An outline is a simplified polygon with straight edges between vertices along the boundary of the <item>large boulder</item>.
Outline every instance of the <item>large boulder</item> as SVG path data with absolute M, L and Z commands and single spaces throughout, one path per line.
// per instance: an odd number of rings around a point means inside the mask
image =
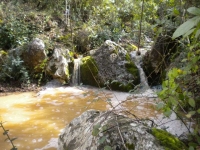
M 45 46 L 44 42 L 40 39 L 38 38 L 36 38 L 32 40 L 28 45 L 25 50 L 22 51 L 22 58 L 25 64 L 31 72 L 39 72 L 41 71 L 40 66 L 45 60 L 46 58 L 47 60 L 47 56 L 45 50 Z
M 152 122 L 148 121 L 142 121 L 131 119 L 127 117 L 117 114 L 111 111 L 103 112 L 92 110 L 88 110 L 78 117 L 73 120 L 70 124 L 68 124 L 59 137 L 58 144 L 58 150 L 102 150 L 106 148 L 110 150 L 163 150 L 164 148 L 173 150 L 184 149 L 184 144 L 165 131 L 151 127 Z M 162 134 L 162 140 L 166 143 L 159 142 L 156 137 L 161 137 Z M 163 146 L 159 145 L 162 144 Z
M 170 65 L 171 59 L 173 56 L 174 58 L 174 53 L 176 53 L 177 49 L 177 44 L 176 40 L 173 40 L 170 36 L 166 35 L 161 35 L 163 36 L 159 36 L 155 42 L 151 50 L 152 51 L 148 51 L 143 58 L 143 68 L 148 80 L 149 85 L 153 86 L 154 85 L 161 84 L 162 81 L 165 77 L 166 73 L 165 69 Z
M 109 86 L 110 87 L 114 90 L 128 91 L 132 89 L 137 85 L 140 83 L 139 71 L 135 64 L 131 61 L 131 57 L 130 56 L 124 48 L 114 42 L 108 40 L 98 49 L 90 51 L 90 56 L 88 56 L 82 59 L 83 62 L 81 66 L 81 79 L 84 85 L 85 84 L 103 86 L 106 82 L 105 86 Z
M 55 48 L 52 55 L 47 63 L 47 65 L 46 69 L 49 75 L 50 73 L 51 77 L 52 75 L 54 79 L 58 79 L 60 82 L 64 83 L 69 82 L 69 78 L 70 78 L 69 74 L 69 70 L 68 63 L 71 61 L 70 58 L 69 50 L 67 49 Z

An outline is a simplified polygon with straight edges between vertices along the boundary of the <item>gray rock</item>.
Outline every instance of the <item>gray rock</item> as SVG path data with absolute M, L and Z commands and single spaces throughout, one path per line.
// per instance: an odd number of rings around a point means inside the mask
M 44 42 L 40 39 L 38 38 L 36 38 L 32 40 L 28 45 L 27 49 L 23 51 L 22 58 L 24 61 L 24 62 L 32 72 L 40 72 L 41 70 L 39 66 L 41 65 L 46 58 L 47 60 L 47 55 L 46 55 Z
M 107 40 L 101 47 L 95 50 L 90 51 L 89 53 L 92 57 L 97 65 L 96 68 L 98 68 L 98 79 L 100 84 L 109 83 L 113 90 L 129 91 L 130 90 L 136 85 L 140 83 L 139 71 L 135 64 L 131 61 L 130 56 L 124 48 L 114 42 Z M 84 84 L 84 77 L 82 77 L 83 78 L 82 80 Z
M 150 127 L 151 122 L 143 122 L 136 120 L 131 119 L 121 115 L 118 115 L 111 111 L 103 112 L 92 110 L 88 110 L 78 117 L 76 118 L 68 125 L 66 127 L 60 135 L 58 142 L 58 150 L 103 150 L 106 146 L 110 146 L 114 150 L 124 150 L 128 149 L 143 150 L 163 150 L 163 147 L 159 145 L 153 135 L 149 133 Z
M 47 64 L 47 68 L 46 68 L 48 73 L 53 76 L 54 79 L 57 79 L 62 82 L 68 82 L 69 78 L 69 75 L 68 62 L 70 62 L 70 57 L 69 50 L 67 49 L 64 50 L 59 48 L 55 48 L 52 56 L 48 62 Z

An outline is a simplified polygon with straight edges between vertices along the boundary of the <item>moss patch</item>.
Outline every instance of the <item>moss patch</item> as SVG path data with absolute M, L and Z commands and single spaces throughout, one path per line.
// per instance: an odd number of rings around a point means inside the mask
M 181 141 L 176 137 L 166 131 L 160 129 L 152 128 L 152 133 L 160 143 L 165 149 L 166 150 L 182 150 L 187 149 L 187 148 L 183 142 Z
M 111 82 L 111 84 L 110 85 L 113 90 L 124 91 L 124 92 L 128 92 L 134 88 L 136 84 L 137 86 L 140 82 L 139 70 L 138 69 L 135 64 L 131 61 L 131 58 L 129 54 L 126 54 L 126 58 L 125 58 L 127 62 L 125 65 L 127 71 L 133 75 L 133 82 L 125 84 L 124 84 L 120 82 Z
M 88 85 L 97 86 L 97 84 L 95 80 L 96 79 L 98 79 L 98 70 L 97 65 L 95 61 L 91 56 L 86 56 L 88 57 L 85 57 L 82 59 L 82 63 L 80 67 L 81 71 L 81 79 L 82 83 Z
M 121 91 L 128 92 L 135 87 L 130 83 L 126 84 L 123 84 L 119 82 L 112 82 L 110 85 L 110 86 L 112 89 L 113 90 Z
M 135 150 L 135 146 L 136 145 L 127 143 L 125 144 L 128 149 L 129 150 Z
M 132 74 L 134 78 L 133 79 L 133 85 L 137 85 L 140 84 L 140 78 L 139 71 L 135 64 L 131 61 L 131 58 L 129 54 L 126 54 L 126 59 L 127 63 L 125 65 L 127 71 Z

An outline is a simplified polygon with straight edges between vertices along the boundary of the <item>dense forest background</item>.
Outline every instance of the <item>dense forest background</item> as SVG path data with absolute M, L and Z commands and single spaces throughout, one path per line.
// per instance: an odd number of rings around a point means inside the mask
M 139 53 L 141 46 L 142 48 L 149 39 L 158 43 L 163 43 L 157 45 L 161 50 L 173 41 L 177 46 L 169 48 L 173 50 L 173 56 L 170 52 L 170 57 L 166 54 L 162 55 L 164 60 L 165 58 L 170 59 L 170 65 L 163 64 L 153 72 L 163 72 L 158 81 L 162 86 L 162 91 L 158 94 L 162 101 L 157 105 L 158 109 L 162 109 L 165 115 L 168 116 L 174 111 L 183 122 L 190 121 L 195 123 L 194 130 L 190 135 L 187 142 L 191 150 L 197 148 L 200 144 L 200 77 L 200 48 L 199 38 L 200 32 L 200 1 L 198 0 L 111 0 L 18 0 L 1 0 L 0 8 L 0 82 L 9 83 L 14 82 L 21 85 L 26 86 L 33 82 L 41 83 L 52 79 L 44 74 L 44 70 L 36 74 L 32 74 L 19 57 L 10 57 L 4 59 L 10 49 L 14 49 L 21 46 L 25 47 L 33 38 L 38 37 L 42 39 L 45 43 L 47 54 L 50 56 L 55 46 L 59 46 L 67 48 L 71 51 L 73 57 L 80 55 L 87 55 L 88 51 L 99 47 L 106 40 L 111 40 L 117 43 L 121 43 L 128 51 L 137 50 Z M 147 77 L 150 79 L 152 72 L 150 73 L 146 69 Z M 43 70 L 45 67 L 45 61 L 40 66 Z M 159 38 L 166 37 L 164 41 Z

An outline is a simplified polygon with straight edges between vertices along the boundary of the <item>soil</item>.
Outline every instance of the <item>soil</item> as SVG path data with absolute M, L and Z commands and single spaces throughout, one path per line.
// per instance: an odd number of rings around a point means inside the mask
M 12 93 L 12 94 L 16 92 L 17 93 L 21 92 L 25 92 L 36 91 L 36 92 L 40 90 L 42 88 L 36 84 L 31 84 L 27 86 L 16 83 L 18 82 L 5 83 L 1 83 L 0 81 L 0 96 L 3 96 L 8 95 Z

